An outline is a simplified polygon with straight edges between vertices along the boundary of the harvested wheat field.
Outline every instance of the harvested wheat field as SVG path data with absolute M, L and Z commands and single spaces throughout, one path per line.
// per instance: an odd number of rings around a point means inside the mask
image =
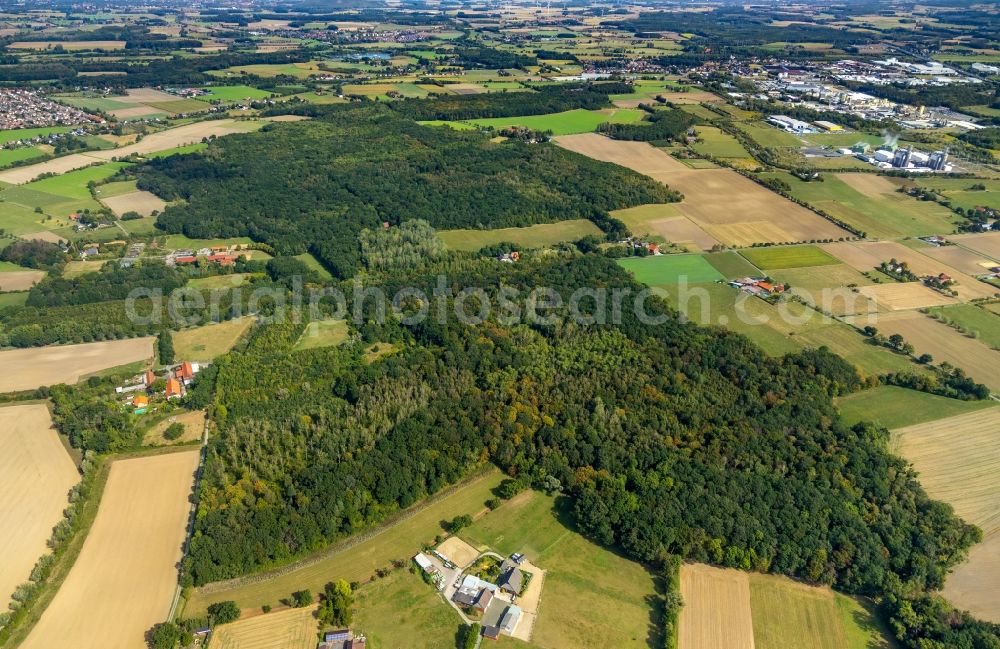
M 600 160 L 615 163 L 651 177 L 683 193 L 685 200 L 677 205 L 678 211 L 719 241 L 728 245 L 744 246 L 756 243 L 786 243 L 847 237 L 852 235 L 807 209 L 789 201 L 729 169 L 693 169 L 646 143 L 617 141 L 595 133 L 556 137 L 554 141 L 566 149 Z
M 948 239 L 970 249 L 993 259 L 1000 261 L 1000 232 L 989 232 L 987 233 L 980 233 L 957 235 L 950 236 Z
M 181 558 L 187 523 L 192 506 L 190 500 L 200 452 L 191 451 L 115 461 L 111 468 L 96 518 L 77 560 L 55 597 L 23 644 L 21 649 L 47 649 L 66 645 L 66 639 L 71 637 L 73 649 L 140 649 L 145 647 L 144 634 L 152 625 L 167 619 L 177 585 L 177 565 Z
M 967 300 L 989 297 L 1000 291 L 945 263 L 895 242 L 841 242 L 822 245 L 825 250 L 859 271 L 870 271 L 876 268 L 883 262 L 894 258 L 901 262 L 906 261 L 912 271 L 919 276 L 945 274 L 950 276 L 958 283 L 952 287 L 957 292 L 960 299 Z
M 897 186 L 887 178 L 882 176 L 870 173 L 839 173 L 834 175 L 853 189 L 864 195 L 872 198 L 887 194 L 892 194 L 896 192 Z
M 45 277 L 45 271 L 6 271 L 0 273 L 0 291 L 24 291 L 29 289 Z
M 968 562 L 957 568 L 946 584 L 944 595 L 959 607 L 970 610 L 976 616 L 1000 623 L 1000 598 L 996 598 L 996 584 L 1000 582 L 1000 436 L 1000 406 L 895 430 L 894 442 L 902 456 L 911 462 L 920 475 L 920 482 L 931 496 L 949 503 L 963 519 L 980 527 L 984 533 L 984 542 L 971 550 Z
M 1000 263 L 992 260 L 985 256 L 961 246 L 954 245 L 950 246 L 932 247 L 921 251 L 926 255 L 938 261 L 948 265 L 964 273 L 974 276 L 985 274 L 993 267 L 1000 265 Z
M 167 203 L 151 192 L 141 190 L 101 199 L 101 202 L 119 216 L 129 211 L 133 211 L 147 217 L 163 211 Z
M 662 236 L 669 242 L 681 244 L 692 244 L 700 250 L 710 250 L 720 242 L 714 238 L 703 229 L 686 217 L 676 217 L 650 221 L 647 225 L 654 232 Z
M 872 299 L 880 310 L 887 311 L 894 311 L 955 304 L 960 302 L 956 299 L 945 295 L 918 282 L 883 284 L 865 286 L 858 289 L 860 293 Z
M 680 649 L 754 649 L 755 645 L 751 611 L 749 574 L 735 570 L 716 568 L 700 564 L 682 565 L 680 573 L 680 591 L 685 604 L 680 613 L 678 633 L 678 645 Z
M 460 568 L 464 568 L 471 564 L 479 555 L 479 551 L 473 546 L 456 536 L 452 536 L 445 540 L 436 550 L 443 555 Z
M 58 345 L 35 348 L 9 350 L 0 352 L 0 365 L 5 371 L 0 374 L 0 392 L 14 392 L 62 383 L 73 384 L 82 376 L 113 367 L 153 358 L 153 337 L 138 338 L 73 345 Z
M 993 392 L 1000 391 L 1000 352 L 994 351 L 978 340 L 966 336 L 944 324 L 940 323 L 926 315 L 913 311 L 882 315 L 878 320 L 877 327 L 885 336 L 897 333 L 914 346 L 916 354 L 928 353 L 932 355 L 936 364 L 945 361 L 964 370 L 970 376 L 977 381 L 986 384 Z
M 217 627 L 210 638 L 209 649 L 312 649 L 317 645 L 318 622 L 314 616 L 316 607 L 290 609 L 257 616 Z
M 166 150 L 185 145 L 201 142 L 204 137 L 227 135 L 233 133 L 246 132 L 245 128 L 234 127 L 236 120 L 230 119 L 222 119 L 192 123 L 147 135 L 137 143 L 114 149 L 69 155 L 41 163 L 14 168 L 0 173 L 0 181 L 13 184 L 23 184 L 29 182 L 44 173 L 62 174 L 68 171 L 135 154 L 142 155 Z
M 0 407 L 0 530 L 9 531 L 0 536 L 0 608 L 6 609 L 10 596 L 18 585 L 26 582 L 37 560 L 48 551 L 46 543 L 51 536 L 53 528 L 63 517 L 63 510 L 68 503 L 68 492 L 79 480 L 79 473 L 54 429 L 50 414 L 45 405 L 33 404 Z

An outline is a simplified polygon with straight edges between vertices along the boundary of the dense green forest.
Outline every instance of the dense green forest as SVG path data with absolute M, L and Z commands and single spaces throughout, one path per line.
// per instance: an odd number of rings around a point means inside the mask
M 978 530 L 962 524 L 946 505 L 929 500 L 904 461 L 887 453 L 887 433 L 865 425 L 847 428 L 837 416 L 830 397 L 860 388 L 854 368 L 822 349 L 771 359 L 740 335 L 684 324 L 654 297 L 645 307 L 668 316 L 657 327 L 639 323 L 630 297 L 624 303 L 622 324 L 468 325 L 427 321 L 411 327 L 364 324 L 357 344 L 290 354 L 301 325 L 262 327 L 247 349 L 220 362 L 214 411 L 220 430 L 210 444 L 194 537 L 186 563 L 186 578 L 200 585 L 280 563 L 362 529 L 458 480 L 488 458 L 524 481 L 553 481 L 575 500 L 579 527 L 599 542 L 621 546 L 634 558 L 654 563 L 672 555 L 746 569 L 768 570 L 835 585 L 849 592 L 877 593 L 890 588 L 939 587 L 947 570 L 979 536 Z M 566 296 L 578 286 L 639 288 L 610 260 L 590 255 L 571 259 L 550 257 L 516 265 L 471 260 L 450 269 L 456 284 L 521 289 L 550 285 Z M 388 278 L 387 294 L 402 286 L 430 286 L 436 265 Z M 372 365 L 365 362 L 361 346 L 375 341 L 396 343 L 401 351 Z
M 627 124 L 605 123 L 598 126 L 598 131 L 605 134 L 614 139 L 654 142 L 675 140 L 685 134 L 691 126 L 700 122 L 700 119 L 685 111 L 671 108 L 652 111 L 646 120 L 637 124 Z
M 623 224 L 610 216 L 608 211 L 630 206 L 678 200 L 678 195 L 657 182 L 618 166 L 593 160 L 548 144 L 493 143 L 483 134 L 422 126 L 383 107 L 374 106 L 332 111 L 322 119 L 272 125 L 259 132 L 215 139 L 204 154 L 173 156 L 153 161 L 138 172 L 138 185 L 168 200 L 183 199 L 184 204 L 168 207 L 158 218 L 158 225 L 168 232 L 181 232 L 193 238 L 248 236 L 272 246 L 280 254 L 311 252 L 339 277 L 354 275 L 361 261 L 357 235 L 363 229 L 420 218 L 436 228 L 498 228 L 582 218 L 590 219 L 613 238 L 627 232 Z
M 448 95 L 431 99 L 396 102 L 391 107 L 401 114 L 415 120 L 457 120 L 547 114 L 575 109 L 599 109 L 610 105 L 608 95 L 632 92 L 633 88 L 629 84 L 611 82 L 603 83 L 562 84 L 551 86 L 543 86 L 531 92 L 507 92 L 486 94 Z
M 26 305 L 31 307 L 79 305 L 111 300 L 125 299 L 134 288 L 139 287 L 151 290 L 158 289 L 167 295 L 172 291 L 184 285 L 191 273 L 167 266 L 161 261 L 151 261 L 124 268 L 114 261 L 102 267 L 98 272 L 88 273 L 72 278 L 50 275 L 30 290 Z

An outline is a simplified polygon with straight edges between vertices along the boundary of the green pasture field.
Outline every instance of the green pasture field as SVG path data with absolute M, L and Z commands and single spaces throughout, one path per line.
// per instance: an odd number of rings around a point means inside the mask
M 889 641 L 887 631 L 879 622 L 871 605 L 866 606 L 857 600 L 823 589 L 811 589 L 786 578 L 771 575 L 751 574 L 750 579 L 750 600 L 756 649 L 785 649 L 789 647 L 808 647 L 812 649 L 888 649 L 896 646 Z
M 714 119 L 719 117 L 718 115 L 700 104 L 684 104 L 679 106 L 680 109 L 697 117 L 708 120 Z M 704 127 L 707 128 L 715 128 L 713 127 Z
M 168 250 L 185 249 L 196 249 L 204 247 L 221 246 L 245 245 L 252 243 L 252 239 L 245 237 L 241 237 L 213 239 L 192 239 L 180 234 L 172 234 L 167 236 L 163 246 Z
M 348 323 L 344 320 L 338 319 L 336 320 L 321 320 L 309 322 L 294 347 L 293 351 L 298 351 L 338 345 L 344 342 L 348 335 Z
M 0 272 L 24 272 L 31 271 L 32 269 L 20 266 L 12 262 L 6 261 L 0 261 Z
M 98 198 L 110 198 L 137 191 L 137 182 L 133 180 L 131 181 L 122 181 L 107 183 L 99 185 L 95 188 L 95 193 Z
M 791 147 L 797 148 L 802 146 L 802 140 L 797 136 L 772 126 L 765 124 L 755 124 L 736 123 L 735 125 L 746 133 L 756 142 L 762 146 L 774 148 Z
M 0 293 L 0 309 L 11 307 L 22 306 L 26 303 L 28 296 L 28 291 L 22 291 L 20 292 L 12 292 Z
M 967 209 L 984 206 L 1000 209 L 1000 180 L 981 178 L 921 178 L 910 180 L 905 184 L 915 184 L 920 187 L 941 190 L 947 199 L 951 201 L 953 205 Z M 986 190 L 971 190 L 970 187 L 979 184 L 985 185 Z
M 156 217 L 147 217 L 145 218 L 118 222 L 130 235 L 139 236 L 154 235 L 160 232 L 155 226 L 156 221 Z
M 658 81 L 640 80 L 634 84 L 632 93 L 610 95 L 610 100 L 613 101 L 651 99 L 660 93 L 676 92 L 688 86 L 682 84 L 670 81 Z
M 238 101 L 246 99 L 259 99 L 271 97 L 271 92 L 244 85 L 233 85 L 231 86 L 207 86 L 200 88 L 209 92 L 209 94 L 200 96 L 194 99 L 204 102 L 209 102 L 214 100 L 229 101 Z
M 697 126 L 696 130 L 699 138 L 704 141 L 693 144 L 692 148 L 700 154 L 721 158 L 747 158 L 751 157 L 744 147 L 732 136 L 715 127 L 707 126 Z
M 294 96 L 310 103 L 321 105 L 325 104 L 344 103 L 345 100 L 332 93 L 327 93 L 320 95 L 314 92 L 307 92 L 303 93 L 299 93 Z
M 72 131 L 74 127 L 66 126 L 53 126 L 51 127 L 43 127 L 18 129 L 0 130 L 0 145 L 4 145 L 12 141 L 27 139 L 45 135 L 66 133 Z
M 456 250 L 477 251 L 484 247 L 507 241 L 528 248 L 544 247 L 567 241 L 575 241 L 589 235 L 601 237 L 603 233 L 590 220 L 579 219 L 546 224 L 540 224 L 529 226 L 488 230 L 462 229 L 439 231 L 438 235 L 449 248 Z
M 845 422 L 850 425 L 863 421 L 869 421 L 888 429 L 895 429 L 967 413 L 990 407 L 998 407 L 995 401 L 964 401 L 895 386 L 879 386 L 836 399 L 836 404 Z
M 222 322 L 200 326 L 175 332 L 172 335 L 176 358 L 183 360 L 202 362 L 208 362 L 228 352 L 245 332 L 251 327 L 254 321 L 253 317 L 243 317 Z
M 72 199 L 83 200 L 91 199 L 90 191 L 87 185 L 91 181 L 99 182 L 112 176 L 129 164 L 121 162 L 110 162 L 71 171 L 58 176 L 37 180 L 23 186 L 24 188 L 35 191 L 48 193 Z
M 656 623 L 656 614 L 649 601 L 656 597 L 654 576 L 644 567 L 584 538 L 573 529 L 571 508 L 539 492 L 526 491 L 506 502 L 458 535 L 479 548 L 489 548 L 504 555 L 521 551 L 532 564 L 546 571 L 538 614 L 532 636 L 532 644 L 549 649 L 570 649 L 608 646 L 642 648 L 648 647 L 650 627 Z M 606 615 L 594 615 L 595 611 L 613 611 L 614 624 L 608 624 Z
M 846 264 L 838 263 L 819 267 L 806 267 L 778 269 L 773 274 L 775 279 L 789 284 L 795 289 L 802 289 L 811 293 L 816 294 L 825 289 L 831 289 L 845 287 L 852 285 L 861 286 L 871 285 L 873 283 L 868 277 Z
M 739 251 L 749 262 L 762 269 L 769 270 L 831 265 L 841 263 L 835 258 L 818 247 L 811 245 L 799 245 L 762 248 L 751 248 Z
M 858 228 L 871 236 L 883 238 L 892 238 L 904 236 L 921 236 L 951 232 L 958 217 L 948 209 L 931 201 L 918 201 L 901 193 L 892 192 L 871 197 L 861 193 L 832 174 L 825 174 L 822 182 L 804 182 L 786 172 L 773 172 L 761 176 L 778 178 L 789 184 L 792 196 L 824 211 Z
M 975 305 L 968 304 L 931 308 L 930 313 L 942 316 L 952 323 L 960 326 L 967 331 L 974 332 L 977 338 L 988 346 L 996 349 L 1000 348 L 1000 318 L 997 314 Z
M 812 146 L 827 146 L 833 148 L 851 147 L 855 144 L 862 142 L 866 143 L 872 146 L 880 145 L 884 140 L 881 136 L 855 132 L 835 132 L 829 133 L 804 134 L 800 137 Z
M 922 373 L 921 369 L 906 356 L 895 353 L 883 347 L 870 344 L 869 339 L 848 325 L 831 319 L 827 323 L 814 326 L 793 327 L 792 337 L 804 348 L 813 348 L 826 347 L 857 367 L 865 376 L 873 376 L 891 372 L 909 372 Z M 815 319 L 819 322 L 822 316 L 813 311 Z
M 554 114 L 517 117 L 476 119 L 467 122 L 478 126 L 499 129 L 511 126 L 520 126 L 539 131 L 550 131 L 555 135 L 564 135 L 591 132 L 595 131 L 600 124 L 608 122 L 633 124 L 641 122 L 645 113 L 637 109 L 617 109 L 605 111 L 588 111 L 581 108 Z
M 36 147 L 21 147 L 14 149 L 6 149 L 0 150 L 0 168 L 9 166 L 15 163 L 40 157 L 47 154 Z
M 295 258 L 301 261 L 311 270 L 317 273 L 323 280 L 330 280 L 334 278 L 329 271 L 310 253 L 306 252 L 295 256 Z
M 405 647 L 415 649 L 436 649 L 455 646 L 457 630 L 464 624 L 456 612 L 441 598 L 433 587 L 424 582 L 420 576 L 402 568 L 393 572 L 387 577 L 366 584 L 356 592 L 354 609 L 355 613 L 352 626 L 363 630 L 369 644 L 376 647 Z
M 252 64 L 248 65 L 231 67 L 221 70 L 209 70 L 206 74 L 219 77 L 239 76 L 241 73 L 250 74 L 262 77 L 273 77 L 281 75 L 285 75 L 301 79 L 305 79 L 320 72 L 317 68 L 311 66 L 301 67 L 294 64 Z
M 13 190 L 6 190 L 0 194 L 4 201 L 0 203 L 0 228 L 10 233 L 18 236 L 48 229 L 54 229 L 67 226 L 70 221 L 56 220 L 51 220 L 48 214 L 38 214 L 34 212 L 33 208 L 14 202 L 18 195 L 11 196 L 7 194 Z M 8 242 L 11 240 L 3 239 L 2 241 Z
M 730 251 L 725 252 L 703 254 L 706 261 L 710 264 L 727 279 L 733 279 L 743 277 L 753 277 L 762 275 L 762 271 L 748 261 L 742 256 L 736 252 Z
M 618 264 L 627 271 L 631 272 L 639 282 L 652 286 L 670 286 L 679 284 L 682 279 L 688 284 L 700 284 L 724 279 L 723 275 L 701 255 L 691 254 L 623 258 L 618 260 Z
M 254 576 L 208 595 L 197 588 L 183 610 L 185 618 L 204 615 L 210 603 L 232 599 L 243 609 L 257 609 L 264 604 L 275 605 L 292 592 L 306 588 L 319 593 L 327 582 L 338 579 L 365 582 L 372 578 L 377 569 L 388 567 L 393 560 L 407 559 L 442 532 L 441 522 L 463 514 L 474 515 L 483 511 L 485 501 L 493 497 L 493 492 L 505 476 L 495 469 L 489 471 L 410 509 L 357 542 L 346 541 L 321 551 L 296 565 L 273 573 Z M 453 614 L 445 602 L 440 601 L 440 607 Z

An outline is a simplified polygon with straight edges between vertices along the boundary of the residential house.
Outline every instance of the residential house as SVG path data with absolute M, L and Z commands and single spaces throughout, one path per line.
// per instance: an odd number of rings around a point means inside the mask
M 354 636 L 350 630 L 345 629 L 325 633 L 323 641 L 319 643 L 317 649 L 365 649 L 366 643 L 366 638 L 362 635 Z
M 175 378 L 172 377 L 167 379 L 165 394 L 168 399 L 182 396 L 183 394 L 181 383 Z
M 193 380 L 195 375 L 199 372 L 200 368 L 199 364 L 194 364 L 188 361 L 184 361 L 174 371 L 175 378 L 186 386 L 190 384 Z
M 497 585 L 503 591 L 515 595 L 519 594 L 523 585 L 523 574 L 517 564 L 509 559 L 505 559 L 500 566 L 500 577 Z

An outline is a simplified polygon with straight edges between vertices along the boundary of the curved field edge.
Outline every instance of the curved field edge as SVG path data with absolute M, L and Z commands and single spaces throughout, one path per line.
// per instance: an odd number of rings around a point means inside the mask
M 324 549 L 280 567 L 230 580 L 210 583 L 194 590 L 180 609 L 185 617 L 196 617 L 205 613 L 209 604 L 225 600 L 233 600 L 244 609 L 275 603 L 295 590 L 310 588 L 318 592 L 331 577 L 340 576 L 351 581 L 366 580 L 376 568 L 383 567 L 396 559 L 407 558 L 419 550 L 422 542 L 432 540 L 436 534 L 444 535 L 439 521 L 461 514 L 478 514 L 485 509 L 484 502 L 503 478 L 500 471 L 490 466 L 420 502 L 415 506 L 402 511 L 370 530 L 353 535 Z M 372 541 L 391 533 L 407 533 L 403 538 L 387 545 L 372 563 L 362 566 L 360 561 L 354 561 L 349 568 L 354 573 L 347 575 L 338 575 L 329 570 L 353 550 L 359 550 Z M 452 496 L 464 496 L 452 502 Z M 472 503 L 476 503 L 472 511 L 467 511 Z
M 111 466 L 117 460 L 129 459 L 182 452 L 191 452 L 190 444 L 171 447 L 161 447 L 124 453 L 112 456 L 100 456 L 95 460 L 96 464 L 86 496 L 81 499 L 76 519 L 77 525 L 71 537 L 54 553 L 55 559 L 48 578 L 40 588 L 32 603 L 25 608 L 26 612 L 25 617 L 0 630 L 0 649 L 14 649 L 22 644 L 50 604 L 69 574 L 81 552 L 85 541 L 93 525 L 103 496 Z

